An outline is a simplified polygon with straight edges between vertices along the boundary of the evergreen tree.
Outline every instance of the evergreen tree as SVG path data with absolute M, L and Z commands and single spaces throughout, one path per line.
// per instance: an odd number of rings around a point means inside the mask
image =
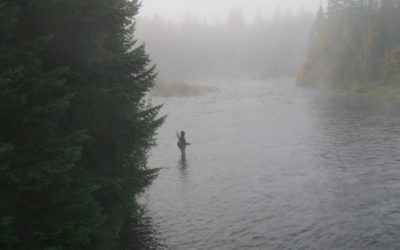
M 322 61 L 325 56 L 327 41 L 325 41 L 326 37 L 324 33 L 326 17 L 322 4 L 319 9 L 314 23 L 312 28 L 310 37 L 308 47 L 306 52 L 307 58 L 304 68 L 298 75 L 299 80 L 303 83 L 311 84 L 313 85 L 317 84 L 319 80 L 325 79 L 327 72 L 323 73 Z
M 114 0 L 80 0 L 10 1 L 0 2 L 0 32 L 4 35 L 0 43 L 0 175 L 1 190 L 0 203 L 0 249 L 114 249 L 123 224 L 134 208 L 134 196 L 152 180 L 154 173 L 146 168 L 146 154 L 153 141 L 153 135 L 164 119 L 156 119 L 159 107 L 153 107 L 143 99 L 153 84 L 155 76 L 154 67 L 149 67 L 150 61 L 142 45 L 137 46 L 132 36 L 134 29 L 134 19 L 139 7 L 138 1 Z
M 328 18 L 334 19 L 336 18 L 340 18 L 345 11 L 347 7 L 353 3 L 353 0 L 328 0 L 327 14 Z

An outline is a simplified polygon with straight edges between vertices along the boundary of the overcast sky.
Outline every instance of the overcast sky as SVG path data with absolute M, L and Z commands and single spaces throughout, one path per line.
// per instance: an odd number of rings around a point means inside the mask
M 142 0 L 142 8 L 140 9 L 139 16 L 152 17 L 156 15 L 173 20 L 181 20 L 188 14 L 201 20 L 205 20 L 209 22 L 213 22 L 217 20 L 221 21 L 225 20 L 230 10 L 241 10 L 246 18 L 250 19 L 258 13 L 267 17 L 271 17 L 279 5 L 282 14 L 289 10 L 296 13 L 302 6 L 305 10 L 316 11 L 321 1 L 323 2 L 326 0 Z

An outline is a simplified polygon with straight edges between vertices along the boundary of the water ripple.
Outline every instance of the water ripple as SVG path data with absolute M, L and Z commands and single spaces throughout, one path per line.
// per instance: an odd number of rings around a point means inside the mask
M 400 249 L 400 114 L 399 103 L 369 97 L 321 93 L 311 90 L 300 89 L 291 81 L 269 82 L 251 81 L 230 83 L 221 82 L 218 87 L 220 91 L 199 98 L 171 99 L 157 99 L 152 101 L 165 103 L 164 112 L 169 114 L 167 122 L 159 131 L 158 146 L 152 152 L 148 165 L 155 167 L 165 167 L 142 200 L 148 208 L 153 224 L 169 249 L 230 249 L 317 249 Z M 187 140 L 194 143 L 187 150 L 187 162 L 182 164 L 174 136 L 175 130 L 187 130 Z

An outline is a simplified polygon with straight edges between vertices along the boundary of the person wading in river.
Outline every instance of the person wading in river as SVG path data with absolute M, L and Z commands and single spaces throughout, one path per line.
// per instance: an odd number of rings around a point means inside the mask
M 181 131 L 180 136 L 178 132 L 176 133 L 177 139 L 178 137 L 178 141 L 177 144 L 180 150 L 181 150 L 181 154 L 182 158 L 185 158 L 185 150 L 187 145 L 190 145 L 190 143 L 187 143 L 185 137 L 185 132 L 183 131 Z

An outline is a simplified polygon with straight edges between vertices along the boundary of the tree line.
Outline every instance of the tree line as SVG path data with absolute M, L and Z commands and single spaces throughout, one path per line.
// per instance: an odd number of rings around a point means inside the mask
M 136 203 L 134 198 L 154 177 L 155 172 L 146 168 L 146 153 L 153 144 L 155 131 L 164 121 L 157 116 L 160 106 L 153 107 L 145 98 L 147 92 L 153 85 L 156 74 L 143 45 L 137 44 L 133 36 L 136 14 L 139 8 L 138 0 L 31 0 L 27 1 L 1 0 L 0 5 L 0 227 L 0 249 L 60 250 L 65 249 L 115 249 L 126 219 L 131 215 Z
M 293 76 L 301 66 L 305 59 L 304 49 L 307 45 L 307 41 L 314 17 L 310 12 L 301 10 L 297 13 L 283 13 L 277 9 L 274 16 L 269 19 L 257 14 L 253 21 L 246 20 L 240 11 L 231 11 L 226 21 L 220 21 L 213 23 L 202 22 L 188 14 L 182 21 L 171 21 L 156 16 L 152 18 L 142 17 L 138 19 L 137 32 L 137 38 L 145 42 L 146 48 L 157 63 L 157 67 L 160 73 L 160 79 L 176 81 L 199 79 L 213 77 L 234 77 L 269 78 L 287 76 Z
M 329 0 L 326 9 L 320 8 L 311 33 L 307 55 L 307 61 L 298 75 L 299 83 L 306 85 L 315 85 L 326 84 L 335 88 L 363 91 L 373 86 L 396 85 L 400 84 L 400 34 L 398 25 L 400 24 L 400 0 Z

